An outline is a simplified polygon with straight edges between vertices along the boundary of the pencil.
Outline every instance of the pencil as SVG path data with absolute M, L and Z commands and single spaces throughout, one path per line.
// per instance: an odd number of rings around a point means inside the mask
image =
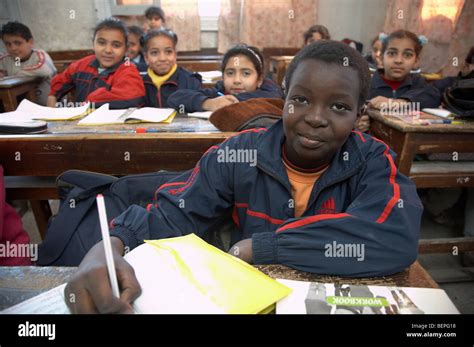
M 113 295 L 118 298 L 120 297 L 119 289 L 117 279 L 114 263 L 109 232 L 108 224 L 105 207 L 104 198 L 102 194 L 98 194 L 96 198 L 98 209 L 101 229 L 106 258 L 108 273 Z

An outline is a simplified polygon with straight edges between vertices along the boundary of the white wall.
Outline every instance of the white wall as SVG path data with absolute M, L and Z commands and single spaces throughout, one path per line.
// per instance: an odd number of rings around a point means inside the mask
M 388 4 L 388 0 L 319 0 L 317 13 L 318 23 L 327 27 L 331 35 L 331 38 L 335 40 L 341 40 L 345 38 L 349 38 L 364 43 L 364 53 L 370 51 L 370 42 L 383 28 L 387 8 Z
M 15 3 L 18 10 L 19 15 L 18 19 L 30 27 L 36 40 L 36 46 L 49 51 L 79 49 L 91 49 L 93 29 L 98 19 L 106 16 L 110 10 L 108 0 L 5 0 L 10 3 Z M 340 40 L 347 37 L 362 42 L 364 46 L 364 52 L 368 52 L 371 39 L 381 31 L 384 23 L 388 0 L 319 0 L 317 12 L 317 24 L 325 25 L 329 30 L 333 39 Z M 202 47 L 211 47 L 216 46 L 216 32 L 207 31 L 203 23 L 202 42 Z M 6 22 L 6 17 L 0 19 Z M 76 18 L 71 18 L 73 14 Z
M 35 39 L 36 46 L 47 51 L 79 49 L 90 49 L 92 46 L 92 39 L 93 31 L 98 19 L 97 12 L 95 7 L 94 0 L 63 0 L 59 1 L 23 0 L 17 0 L 20 12 L 21 21 L 28 26 L 31 30 Z

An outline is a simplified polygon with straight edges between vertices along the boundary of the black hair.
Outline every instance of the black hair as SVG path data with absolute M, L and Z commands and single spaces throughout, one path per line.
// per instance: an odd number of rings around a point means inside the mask
M 164 24 L 165 20 L 165 14 L 162 8 L 160 7 L 154 6 L 150 6 L 145 12 L 145 17 L 150 20 L 154 17 L 159 17 L 162 21 Z
M 311 26 L 304 34 L 304 40 L 305 44 L 306 44 L 308 40 L 312 37 L 313 33 L 318 33 L 321 35 L 322 39 L 328 40 L 331 39 L 328 29 L 325 26 L 321 25 L 313 25 L 315 26 Z
M 155 37 L 162 36 L 169 38 L 173 42 L 175 50 L 178 42 L 178 38 L 177 34 L 172 31 L 171 29 L 153 29 L 149 31 L 145 34 L 145 35 L 141 37 L 140 42 L 141 46 L 143 47 L 146 52 L 147 48 L 147 45 L 150 40 Z
M 341 42 L 329 40 L 321 40 L 306 46 L 300 51 L 298 53 L 291 62 L 285 75 L 285 94 L 289 90 L 293 73 L 302 62 L 311 59 L 324 62 L 328 64 L 335 64 L 342 67 L 347 66 L 353 69 L 358 73 L 359 79 L 359 85 L 360 91 L 358 103 L 359 108 L 363 106 L 369 91 L 371 81 L 370 76 L 368 63 L 358 51 Z
M 415 53 L 418 57 L 421 52 L 422 48 L 422 44 L 418 37 L 413 32 L 401 29 L 393 32 L 386 37 L 382 41 L 382 54 L 384 54 L 387 49 L 390 42 L 394 39 L 402 39 L 407 38 L 413 41 L 413 42 L 415 46 Z
M 134 25 L 127 27 L 129 34 L 133 34 L 137 36 L 138 36 L 139 40 L 145 34 L 144 30 L 138 26 Z
M 262 54 L 258 48 L 253 46 L 249 46 L 245 44 L 240 44 L 233 47 L 227 51 L 223 57 L 221 68 L 221 71 L 224 72 L 226 66 L 230 58 L 235 56 L 242 55 L 246 56 L 253 64 L 257 72 L 259 79 L 263 75 L 264 69 L 264 63 Z
M 94 33 L 93 38 L 95 39 L 97 32 L 103 29 L 115 29 L 121 31 L 123 35 L 125 40 L 125 44 L 129 43 L 128 42 L 128 30 L 127 28 L 122 21 L 116 18 L 110 17 L 99 22 L 94 29 Z
M 1 31 L 1 37 L 3 40 L 3 36 L 8 34 L 9 35 L 16 35 L 21 37 L 28 41 L 33 38 L 32 34 L 29 28 L 25 25 L 17 21 L 10 21 L 3 25 Z

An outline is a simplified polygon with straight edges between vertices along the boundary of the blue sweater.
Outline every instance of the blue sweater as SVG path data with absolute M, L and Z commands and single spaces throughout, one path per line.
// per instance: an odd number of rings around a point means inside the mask
M 203 112 L 202 105 L 205 100 L 209 98 L 215 98 L 219 96 L 219 93 L 225 94 L 225 91 L 223 81 L 219 81 L 214 88 L 209 88 L 197 90 L 188 90 L 182 89 L 172 94 L 169 98 L 169 104 L 171 108 L 179 109 L 180 105 L 184 105 L 185 112 Z M 233 95 L 240 101 L 245 101 L 254 98 L 283 98 L 282 89 L 270 79 L 264 79 L 262 86 L 253 92 L 246 92 Z
M 381 77 L 379 72 L 377 70 L 372 77 L 368 99 L 371 99 L 377 96 L 382 96 L 395 99 L 405 99 L 411 102 L 420 102 L 420 108 L 437 108 L 441 102 L 441 95 L 438 89 L 432 85 L 428 83 L 425 79 L 418 75 L 409 75 L 397 90 L 393 90 Z
M 284 141 L 282 121 L 278 122 L 268 129 L 262 128 L 244 131 L 209 149 L 200 160 L 192 172 L 188 172 L 157 189 L 157 202 L 146 209 L 134 204 L 112 221 L 113 227 L 111 235 L 119 237 L 131 250 L 147 239 L 161 239 L 192 233 L 202 236 L 213 227 L 219 218 L 233 212 L 233 219 L 239 230 L 231 236 L 231 245 L 243 239 L 252 238 L 254 264 L 283 264 L 299 270 L 322 274 L 359 277 L 364 276 L 381 276 L 401 271 L 416 260 L 422 209 L 414 183 L 396 170 L 393 152 L 382 142 L 359 132 L 353 132 L 332 160 L 328 169 L 315 184 L 305 212 L 301 217 L 295 218 L 290 184 L 282 160 L 281 148 Z M 364 260 L 360 261 L 353 257 L 339 257 L 326 251 L 335 244 L 340 245 L 359 245 L 365 248 Z M 239 152 L 231 150 L 247 150 L 248 159 L 256 153 L 254 165 L 237 161 Z M 236 155 L 232 163 L 231 152 Z

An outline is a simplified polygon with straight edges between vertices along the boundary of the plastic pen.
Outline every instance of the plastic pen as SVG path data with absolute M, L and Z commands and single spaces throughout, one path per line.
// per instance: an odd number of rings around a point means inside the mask
M 109 278 L 112 290 L 113 295 L 117 298 L 121 297 L 120 296 L 118 284 L 114 262 L 110 238 L 108 225 L 105 206 L 103 194 L 98 194 L 96 198 L 98 208 L 101 230 L 103 241 L 106 259 Z
M 156 128 L 136 128 L 135 131 L 135 133 L 157 133 L 160 131 Z
M 219 96 L 223 96 L 225 95 L 221 92 L 217 92 L 217 95 Z
M 452 122 L 451 120 L 447 119 L 430 119 L 428 120 L 430 124 L 451 124 Z

